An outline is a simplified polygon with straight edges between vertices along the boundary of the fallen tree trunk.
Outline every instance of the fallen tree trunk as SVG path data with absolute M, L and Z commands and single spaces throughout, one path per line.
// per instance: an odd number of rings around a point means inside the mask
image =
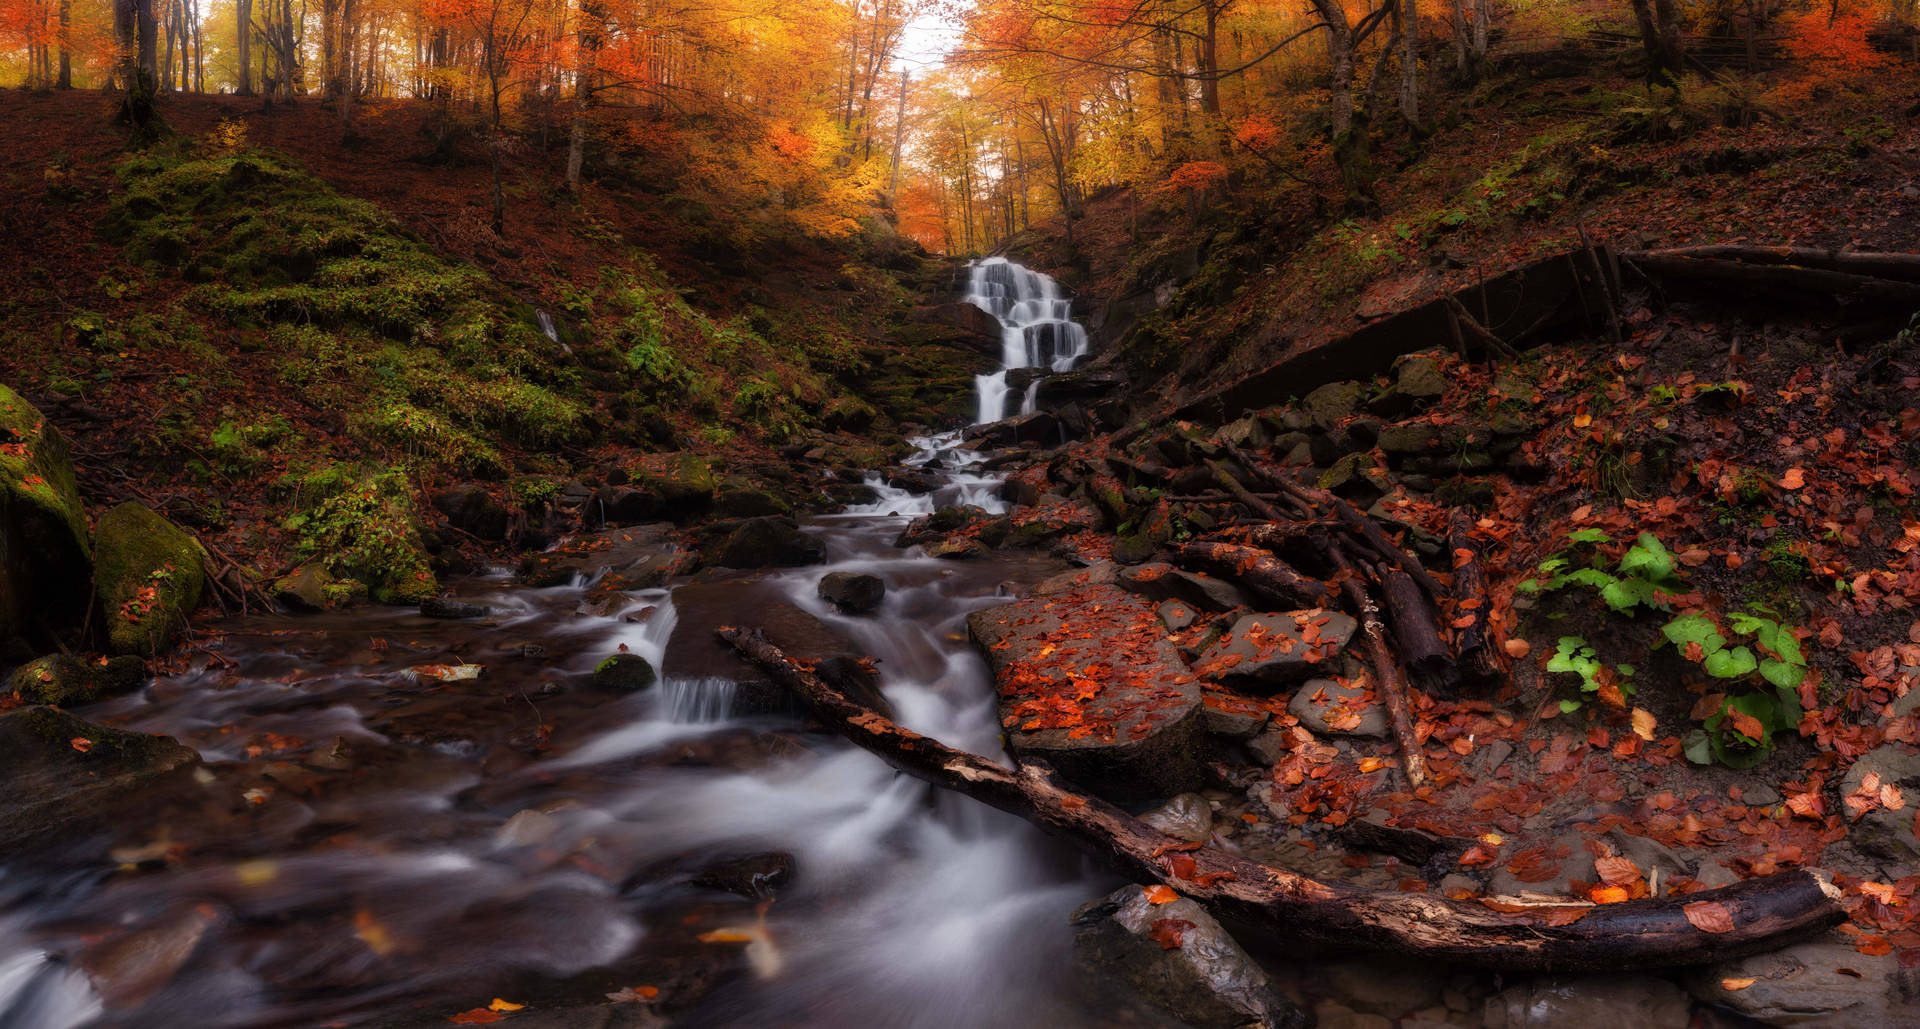
M 1382 596 L 1398 652 L 1405 664 L 1425 682 L 1450 691 L 1457 685 L 1458 677 L 1448 648 L 1441 638 L 1437 616 L 1428 599 L 1411 577 L 1396 569 L 1379 574 Z
M 753 631 L 726 627 L 719 635 L 801 699 L 846 738 L 909 774 L 1024 818 L 1108 861 L 1126 875 L 1163 882 L 1225 915 L 1294 943 L 1305 941 L 1340 950 L 1362 949 L 1493 969 L 1541 972 L 1614 971 L 1705 963 L 1766 950 L 1843 921 L 1839 890 L 1820 872 L 1789 871 L 1679 898 L 1503 913 L 1480 904 L 1415 893 L 1379 892 L 1326 883 L 1164 834 L 1107 803 L 1069 788 L 1046 766 L 1031 762 L 1010 769 L 904 729 L 821 680 Z M 1689 911 L 1718 930 L 1724 917 L 1726 931 L 1701 930 L 1689 917 Z
M 1492 604 L 1478 543 L 1471 534 L 1473 519 L 1463 511 L 1456 510 L 1450 527 L 1449 542 L 1453 557 L 1453 592 L 1460 621 L 1456 623 L 1455 652 L 1459 666 L 1467 680 L 1479 685 L 1486 685 L 1497 681 L 1505 674 L 1488 632 Z
M 1175 562 L 1183 567 L 1196 567 L 1218 577 L 1238 582 L 1263 599 L 1296 608 L 1328 607 L 1335 598 L 1334 588 L 1327 583 L 1301 574 L 1265 550 L 1221 542 L 1194 542 L 1179 546 L 1175 552 Z
M 1342 581 L 1341 587 L 1348 600 L 1354 616 L 1360 620 L 1359 632 L 1373 677 L 1376 694 L 1387 710 L 1391 730 L 1402 751 L 1402 765 L 1411 786 L 1417 790 L 1427 779 L 1425 760 L 1410 705 L 1404 676 L 1387 641 L 1377 605 L 1357 574 L 1349 574 Z M 1357 573 L 1350 561 L 1343 557 L 1339 561 L 1344 570 Z
M 1758 291 L 1795 290 L 1890 303 L 1911 304 L 1920 303 L 1920 282 L 1909 282 L 1877 275 L 1797 266 L 1792 264 L 1759 264 L 1685 256 L 1671 256 L 1663 251 L 1623 254 L 1642 274 L 1673 279 L 1685 279 L 1725 286 L 1736 286 Z
M 1910 283 L 1920 283 L 1920 254 L 1890 252 L 1861 253 L 1822 248 L 1790 246 L 1706 245 L 1641 252 L 1629 252 L 1626 256 L 1639 260 L 1646 258 L 1681 258 L 1728 261 L 1757 265 L 1788 265 L 1861 275 Z

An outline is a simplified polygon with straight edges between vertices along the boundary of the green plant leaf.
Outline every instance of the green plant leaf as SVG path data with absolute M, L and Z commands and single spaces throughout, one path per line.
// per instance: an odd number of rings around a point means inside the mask
M 1759 663 L 1760 674 L 1770 683 L 1784 690 L 1796 690 L 1804 678 L 1807 670 L 1805 665 L 1767 659 L 1762 659 Z
M 1694 764 L 1705 765 L 1711 764 L 1714 758 L 1714 752 L 1709 734 L 1703 729 L 1694 729 L 1688 733 L 1684 740 L 1683 751 L 1687 760 Z
M 1643 580 L 1631 579 L 1616 579 L 1600 587 L 1600 595 L 1612 610 L 1619 612 L 1626 612 L 1641 604 L 1653 605 L 1655 588 L 1653 584 Z
M 1702 664 L 1709 674 L 1721 678 L 1737 678 L 1756 670 L 1757 662 L 1751 650 L 1743 645 L 1729 649 L 1720 650 L 1707 654 Z
M 1580 709 L 1583 705 L 1579 700 L 1561 700 L 1557 703 L 1562 714 L 1569 714 Z
M 1688 611 L 1669 621 L 1662 629 L 1663 636 L 1684 654 L 1688 643 L 1699 643 L 1704 655 L 1709 655 L 1721 651 L 1726 643 L 1711 617 L 1699 611 Z
M 1609 534 L 1601 530 L 1589 528 L 1574 531 L 1569 533 L 1566 538 L 1571 542 L 1576 543 L 1600 544 L 1610 542 L 1612 538 Z
M 1622 556 L 1618 571 L 1624 576 L 1634 576 L 1658 583 L 1672 582 L 1676 568 L 1674 558 L 1664 545 L 1652 534 L 1643 532 L 1639 535 L 1637 543 Z

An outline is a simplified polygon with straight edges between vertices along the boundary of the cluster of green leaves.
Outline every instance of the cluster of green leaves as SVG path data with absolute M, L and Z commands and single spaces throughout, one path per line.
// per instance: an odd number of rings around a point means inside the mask
M 1636 671 L 1632 665 L 1624 664 L 1609 666 L 1599 660 L 1594 649 L 1584 638 L 1568 635 L 1559 640 L 1556 652 L 1547 662 L 1546 669 L 1550 672 L 1576 674 L 1582 679 L 1580 688 L 1583 693 L 1598 693 L 1608 685 L 1618 688 L 1622 696 L 1632 696 L 1636 691 L 1632 678 Z M 1584 702 L 1577 699 L 1563 699 L 1558 702 L 1562 713 L 1570 713 L 1581 708 Z
M 419 534 L 411 487 L 402 469 L 364 469 L 334 464 L 287 477 L 282 483 L 293 488 L 299 508 L 281 526 L 295 535 L 296 549 L 302 556 L 319 561 L 330 576 L 363 583 L 379 603 L 413 604 L 439 591 Z
M 1770 617 L 1771 612 L 1729 612 L 1724 623 L 1705 610 L 1688 610 L 1668 622 L 1662 629 L 1663 636 L 1686 658 L 1697 663 L 1712 677 L 1727 681 L 1730 688 L 1748 690 L 1724 698 L 1718 710 L 1686 739 L 1686 754 L 1695 763 L 1719 762 L 1738 769 L 1756 766 L 1772 754 L 1772 733 L 1795 726 L 1800 708 L 1798 688 L 1808 675 L 1808 666 L 1795 631 Z M 1770 690 L 1753 681 L 1756 675 Z
M 1686 755 L 1698 764 L 1716 761 L 1734 768 L 1752 768 L 1765 760 L 1773 751 L 1772 733 L 1795 726 L 1800 705 L 1797 690 L 1809 672 L 1796 629 L 1778 621 L 1775 612 L 1764 609 L 1728 612 L 1723 619 L 1705 608 L 1691 608 L 1672 617 L 1661 627 L 1661 635 L 1684 657 L 1729 687 L 1719 707 L 1686 739 Z M 1641 533 L 1610 570 L 1598 547 L 1613 541 L 1606 532 L 1589 529 L 1568 534 L 1575 553 L 1558 553 L 1540 564 L 1537 576 L 1519 584 L 1522 592 L 1545 593 L 1573 586 L 1591 588 L 1614 612 L 1631 615 L 1643 609 L 1669 613 L 1687 588 L 1681 568 L 1668 548 L 1651 533 Z M 1612 684 L 1625 696 L 1634 693 L 1631 665 L 1606 666 L 1583 638 L 1567 635 L 1547 663 L 1547 671 L 1580 676 L 1582 693 L 1595 693 Z M 1580 700 L 1561 700 L 1561 709 L 1570 713 L 1583 705 Z M 1595 548 L 1582 559 L 1577 556 L 1582 548 Z
M 1651 533 L 1642 533 L 1623 555 L 1611 573 L 1600 566 L 1597 551 L 1588 565 L 1575 565 L 1575 558 L 1566 554 L 1555 554 L 1538 567 L 1539 576 L 1521 582 L 1519 590 L 1530 593 L 1550 592 L 1570 586 L 1586 586 L 1594 589 L 1613 611 L 1629 613 L 1640 607 L 1661 610 L 1671 610 L 1671 598 L 1685 590 L 1676 560 L 1668 549 Z M 1596 528 L 1571 532 L 1566 539 L 1578 546 L 1592 547 L 1611 542 L 1612 536 Z

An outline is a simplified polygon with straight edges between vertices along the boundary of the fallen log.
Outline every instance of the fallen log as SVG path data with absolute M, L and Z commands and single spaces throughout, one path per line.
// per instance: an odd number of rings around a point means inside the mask
M 1371 891 L 1318 881 L 1211 847 L 1201 846 L 1158 832 L 1114 806 L 1072 789 L 1041 763 L 1024 763 L 1010 769 L 904 729 L 822 681 L 753 631 L 725 627 L 719 636 L 801 699 L 844 737 L 907 773 L 1014 814 L 1073 842 L 1130 876 L 1165 883 L 1220 913 L 1292 944 L 1311 943 L 1333 950 L 1366 950 L 1499 970 L 1542 972 L 1616 971 L 1707 963 L 1767 950 L 1844 921 L 1839 892 L 1824 873 L 1812 870 L 1787 871 L 1677 898 L 1503 912 L 1481 904 L 1425 894 Z M 1689 917 L 1689 910 L 1718 930 L 1702 929 Z
M 1405 678 L 1388 642 L 1377 605 L 1357 574 L 1348 574 L 1341 582 L 1354 616 L 1360 620 L 1359 633 L 1373 679 L 1376 694 L 1388 711 L 1389 724 L 1402 753 L 1402 767 L 1412 787 L 1417 789 L 1425 783 L 1427 776 L 1424 756 L 1410 706 Z M 1344 570 L 1354 571 L 1351 561 L 1343 557 L 1340 562 Z
M 1440 636 L 1438 618 L 1424 593 L 1409 575 L 1397 570 L 1381 571 L 1377 577 L 1381 584 L 1381 593 L 1401 660 L 1424 681 L 1449 691 L 1458 684 L 1450 650 Z
M 1726 261 L 1757 265 L 1788 265 L 1861 275 L 1910 283 L 1920 283 L 1920 254 L 1891 252 L 1854 252 L 1825 248 L 1792 246 L 1705 245 L 1628 253 L 1633 259 L 1656 258 L 1679 258 Z
M 1453 591 L 1457 616 L 1454 654 L 1466 681 L 1481 685 L 1497 682 L 1505 673 L 1488 631 L 1492 604 L 1479 547 L 1471 532 L 1473 520 L 1466 512 L 1455 510 L 1450 528 L 1449 543 L 1453 558 Z
M 1184 544 L 1175 550 L 1175 564 L 1191 569 L 1195 566 L 1216 576 L 1233 580 L 1246 587 L 1262 599 L 1294 608 L 1327 607 L 1335 598 L 1334 588 L 1326 582 L 1303 575 L 1265 550 L 1228 543 L 1203 541 Z
M 1644 275 L 1674 279 L 1686 279 L 1723 286 L 1738 286 L 1754 291 L 1796 290 L 1873 301 L 1908 305 L 1920 303 L 1920 282 L 1909 282 L 1874 274 L 1804 267 L 1791 264 L 1761 264 L 1687 256 L 1672 256 L 1659 251 L 1622 254 Z

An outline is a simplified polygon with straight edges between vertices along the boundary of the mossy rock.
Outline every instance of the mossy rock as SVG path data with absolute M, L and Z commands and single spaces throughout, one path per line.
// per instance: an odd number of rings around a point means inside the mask
M 34 407 L 5 386 L 0 386 L 0 639 L 21 635 L 35 618 L 60 626 L 84 613 L 90 551 L 85 515 L 64 439 Z
M 654 684 L 656 677 L 655 669 L 644 657 L 630 653 L 617 653 L 606 658 L 596 666 L 592 675 L 592 683 L 596 688 L 617 692 L 637 692 Z
M 79 833 L 109 824 L 123 834 L 137 829 L 129 821 L 154 817 L 168 799 L 181 797 L 182 782 L 176 780 L 199 765 L 197 752 L 166 736 L 152 736 L 91 724 L 55 707 L 35 706 L 0 714 L 0 776 L 10 787 L 0 799 L 0 849 L 14 855 L 48 846 L 71 847 Z
M 75 656 L 62 654 L 42 657 L 16 669 L 9 682 L 14 692 L 24 703 L 60 706 L 73 706 L 127 693 L 139 688 L 146 680 L 145 663 L 139 657 L 127 655 L 89 660 Z
M 660 497 L 666 514 L 676 521 L 684 521 L 708 510 L 712 504 L 719 484 L 713 469 L 703 457 L 691 452 L 682 452 L 649 459 L 647 465 L 633 470 L 630 476 L 634 488 L 647 490 Z
M 204 585 L 205 552 L 195 538 L 141 504 L 127 501 L 100 517 L 94 581 L 105 619 L 111 649 L 117 653 L 152 655 L 165 649 L 200 602 Z

